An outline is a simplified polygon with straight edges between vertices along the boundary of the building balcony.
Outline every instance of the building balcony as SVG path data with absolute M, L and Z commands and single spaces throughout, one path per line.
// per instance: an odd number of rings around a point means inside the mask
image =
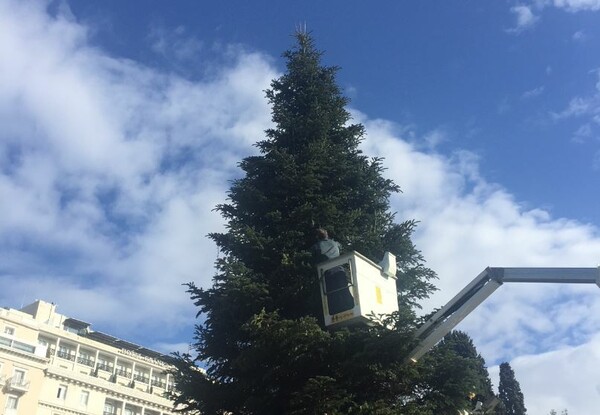
M 151 383 L 152 386 L 155 386 L 164 389 L 166 386 L 166 382 L 157 379 L 153 379 Z
M 63 351 L 59 350 L 56 354 L 58 357 L 63 359 L 71 361 L 75 361 L 75 354 L 71 353 L 72 352 Z
M 96 367 L 99 371 L 100 370 L 108 372 L 113 372 L 113 366 L 105 363 L 98 363 Z
M 116 372 L 117 375 L 120 376 L 128 378 L 131 378 L 132 373 L 133 372 L 122 369 L 117 369 Z
M 8 390 L 9 392 L 18 393 L 24 393 L 28 391 L 29 390 L 30 382 L 24 379 L 16 378 L 11 378 L 6 381 L 6 386 L 5 386 Z
M 92 359 L 80 356 L 80 357 L 77 358 L 77 363 L 85 365 L 90 367 L 94 367 L 94 362 Z
M 135 374 L 133 378 L 135 380 L 144 383 L 148 384 L 150 379 L 149 378 L 149 377 L 143 375 Z

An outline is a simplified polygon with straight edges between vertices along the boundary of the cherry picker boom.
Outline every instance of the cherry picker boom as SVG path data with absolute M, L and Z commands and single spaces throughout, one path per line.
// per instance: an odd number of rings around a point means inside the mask
M 396 257 L 388 252 L 384 255 L 384 259 L 378 264 L 354 250 L 345 254 L 321 263 L 317 267 L 321 288 L 321 294 L 325 324 L 329 329 L 358 324 L 374 325 L 373 316 L 392 313 L 398 311 L 398 302 L 396 278 Z M 415 362 L 432 348 L 462 320 L 504 283 L 548 283 L 593 284 L 600 286 L 600 268 L 510 268 L 488 267 L 420 327 L 415 334 L 417 344 L 407 357 L 407 361 Z
M 414 333 L 419 344 L 409 353 L 408 360 L 415 362 L 432 348 L 462 320 L 504 283 L 518 282 L 523 283 L 560 283 L 593 284 L 600 286 L 600 268 L 508 268 L 488 267 L 482 272 L 443 307 L 432 316 Z

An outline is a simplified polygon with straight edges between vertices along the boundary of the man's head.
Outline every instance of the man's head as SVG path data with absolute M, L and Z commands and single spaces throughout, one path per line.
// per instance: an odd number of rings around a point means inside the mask
M 317 230 L 316 228 L 316 233 L 317 239 L 321 240 L 325 240 L 328 239 L 328 231 L 322 228 L 318 228 Z

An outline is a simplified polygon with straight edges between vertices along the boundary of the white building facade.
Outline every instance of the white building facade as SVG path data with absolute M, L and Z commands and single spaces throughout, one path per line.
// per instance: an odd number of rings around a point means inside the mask
M 57 313 L 55 305 L 42 301 L 37 301 L 19 310 L 0 307 L 0 415 L 174 415 L 172 402 L 164 396 L 173 386 L 172 376 L 162 354 L 91 329 L 89 324 Z

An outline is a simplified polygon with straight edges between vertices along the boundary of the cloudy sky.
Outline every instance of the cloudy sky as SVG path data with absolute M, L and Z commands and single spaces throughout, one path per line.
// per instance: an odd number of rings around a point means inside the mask
M 192 333 L 195 312 L 181 284 L 190 280 L 208 286 L 219 251 L 204 235 L 224 227 L 213 207 L 224 200 L 229 180 L 240 175 L 235 163 L 256 151 L 252 145 L 270 124 L 270 113 L 263 92 L 284 67 L 279 54 L 291 45 L 294 28 L 305 23 L 325 52 L 325 63 L 342 66 L 338 81 L 352 101 L 350 111 L 369 133 L 362 147 L 367 154 L 385 156 L 388 175 L 404 189 L 392 202 L 399 218 L 421 220 L 416 242 L 439 277 L 439 293 L 425 304 L 426 310 L 443 304 L 487 266 L 597 266 L 600 261 L 600 0 L 536 0 L 484 2 L 383 2 L 376 7 L 366 2 L 330 1 L 281 2 L 269 1 L 172 2 L 107 0 L 102 2 L 0 0 L 0 305 L 17 308 L 38 298 L 57 303 L 62 313 L 91 322 L 94 328 L 165 351 L 184 348 Z M 547 414 L 552 408 L 580 415 L 596 415 L 600 398 L 600 292 L 596 286 L 506 285 L 458 327 L 468 332 L 488 362 L 495 382 L 499 362 L 510 361 L 520 382 L 531 414 Z

